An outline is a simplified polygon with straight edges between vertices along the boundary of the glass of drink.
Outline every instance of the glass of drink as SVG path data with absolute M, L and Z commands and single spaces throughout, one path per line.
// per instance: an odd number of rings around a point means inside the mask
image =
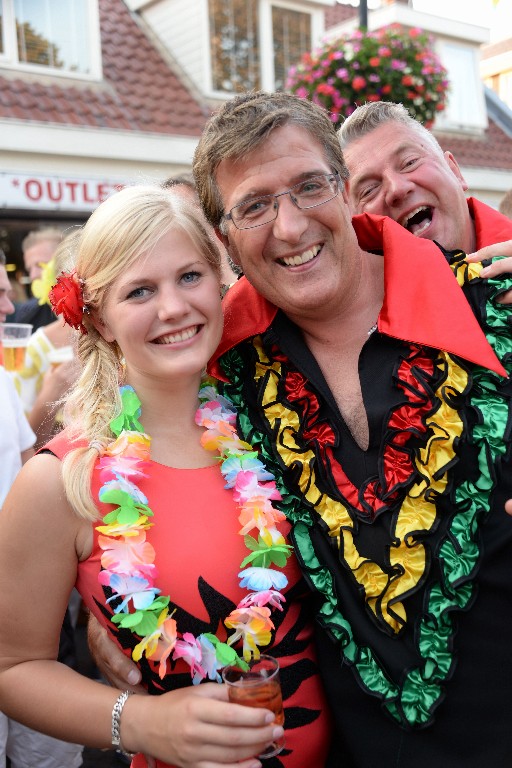
M 48 359 L 52 367 L 52 368 L 56 368 L 61 364 L 73 360 L 74 354 L 73 347 L 69 346 L 64 346 L 53 349 L 48 352 Z
M 235 666 L 225 667 L 222 671 L 223 680 L 227 684 L 229 701 L 246 706 L 266 708 L 274 712 L 276 725 L 284 725 L 284 715 L 279 674 L 279 664 L 278 660 L 268 655 L 262 654 L 259 659 L 250 662 L 248 671 Z M 269 745 L 258 757 L 262 759 L 269 758 L 280 753 L 285 745 L 284 737 Z
M 1 333 L 3 353 L 3 364 L 6 371 L 14 372 L 21 370 L 24 366 L 25 354 L 32 331 L 33 326 L 31 324 L 9 323 L 2 323 L 2 333 Z

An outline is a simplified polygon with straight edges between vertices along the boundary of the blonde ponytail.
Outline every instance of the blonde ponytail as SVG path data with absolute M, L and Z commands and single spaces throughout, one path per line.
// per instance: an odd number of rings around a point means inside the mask
M 98 445 L 107 446 L 113 438 L 109 425 L 111 420 L 121 411 L 121 402 L 119 394 L 119 373 L 120 363 L 116 345 L 107 343 L 93 326 L 86 335 L 81 336 L 78 342 L 78 357 L 82 364 L 81 374 L 70 394 L 64 409 L 65 421 L 71 425 L 73 434 L 81 441 L 86 441 L 88 445 L 70 451 L 63 462 L 63 480 L 68 500 L 78 515 L 86 519 L 97 520 L 99 515 L 91 494 L 91 481 L 94 464 L 98 456 Z M 90 448 L 90 442 L 98 444 Z

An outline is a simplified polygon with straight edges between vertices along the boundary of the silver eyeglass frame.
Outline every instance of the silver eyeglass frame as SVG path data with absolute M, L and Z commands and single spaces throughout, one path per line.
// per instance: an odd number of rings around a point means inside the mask
M 322 206 L 337 197 L 340 191 L 340 176 L 338 170 L 323 174 L 316 174 L 297 183 L 287 190 L 276 194 L 261 195 L 242 202 L 232 207 L 228 213 L 222 215 L 222 220 L 232 222 L 236 229 L 240 231 L 261 227 L 276 220 L 279 212 L 279 205 L 278 198 L 288 194 L 292 202 L 298 210 L 307 210 Z M 321 177 L 334 177 L 336 188 L 335 193 L 327 199 L 315 204 L 306 206 L 300 206 L 297 200 L 292 193 L 298 187 L 308 182 Z M 233 210 L 257 201 L 261 199 L 269 199 L 273 198 L 273 209 L 276 213 L 272 218 L 262 222 L 248 226 L 239 226 L 234 219 L 232 215 Z

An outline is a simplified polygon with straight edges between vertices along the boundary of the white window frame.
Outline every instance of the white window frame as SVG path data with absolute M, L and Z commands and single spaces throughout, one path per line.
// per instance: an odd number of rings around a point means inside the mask
M 262 45 L 262 49 L 269 51 L 269 56 L 262 56 L 262 90 L 274 91 L 275 87 L 275 75 L 273 63 L 273 38 L 272 15 L 272 8 L 277 7 L 310 15 L 311 31 L 311 51 L 321 38 L 324 31 L 324 9 L 313 9 L 309 6 L 305 6 L 283 0 L 260 0 L 260 33 Z
M 100 81 L 102 76 L 101 45 L 98 0 L 85 0 L 88 13 L 88 20 L 89 38 L 83 42 L 89 54 L 90 71 L 86 73 L 80 73 L 53 67 L 26 63 L 18 61 L 14 6 L 13 0 L 0 0 L 3 12 L 3 35 L 4 53 L 0 53 L 0 68 L 13 69 L 18 71 L 42 75 L 48 75 L 77 80 Z
M 450 90 L 448 94 L 448 101 L 446 110 L 436 115 L 434 128 L 438 130 L 454 131 L 465 133 L 481 134 L 488 126 L 487 114 L 483 86 L 479 69 L 479 51 L 475 46 L 458 40 L 438 38 L 436 42 L 436 50 L 448 72 L 448 79 L 452 81 L 453 92 L 458 102 L 467 101 L 468 97 L 467 84 L 474 86 L 473 97 L 473 104 L 465 104 L 469 109 L 463 114 L 458 114 L 455 108 L 450 105 Z M 456 74 L 450 71 L 450 64 L 453 59 L 452 55 L 457 49 L 465 56 L 469 66 L 465 69 L 463 78 L 460 71 Z
M 279 7 L 307 14 L 311 17 L 311 48 L 318 44 L 324 32 L 324 8 L 313 9 L 310 4 L 306 5 L 295 2 L 288 2 L 284 0 L 259 0 L 258 7 L 258 29 L 260 44 L 260 77 L 262 90 L 275 91 L 275 76 L 273 62 L 273 44 L 272 7 Z M 209 24 L 207 24 L 207 41 L 205 50 L 208 50 L 207 63 L 207 81 L 210 85 L 210 97 L 225 100 L 237 95 L 226 91 L 212 90 L 212 65 L 210 55 L 210 33 Z M 205 11 L 208 15 L 208 0 L 205 0 Z

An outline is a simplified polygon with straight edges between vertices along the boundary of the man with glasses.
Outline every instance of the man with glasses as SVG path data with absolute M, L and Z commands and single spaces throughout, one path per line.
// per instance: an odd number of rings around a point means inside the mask
M 290 521 L 290 537 L 308 582 L 318 595 L 318 657 L 337 731 L 330 765 L 346 768 L 460 768 L 508 765 L 512 751 L 512 732 L 508 725 L 512 679 L 512 580 L 509 575 L 512 529 L 503 501 L 512 496 L 511 477 L 502 466 L 509 458 L 512 388 L 503 364 L 512 349 L 506 309 L 494 300 L 511 283 L 504 278 L 491 285 L 480 279 L 477 265 L 468 266 L 460 252 L 443 252 L 435 243 L 417 238 L 391 219 L 363 215 L 352 222 L 344 184 L 348 174 L 334 129 L 323 109 L 288 94 L 253 93 L 235 97 L 210 118 L 198 145 L 193 168 L 204 213 L 244 274 L 225 298 L 225 333 L 211 369 L 240 410 L 239 428 L 259 447 L 275 475 L 283 500 L 279 505 Z

